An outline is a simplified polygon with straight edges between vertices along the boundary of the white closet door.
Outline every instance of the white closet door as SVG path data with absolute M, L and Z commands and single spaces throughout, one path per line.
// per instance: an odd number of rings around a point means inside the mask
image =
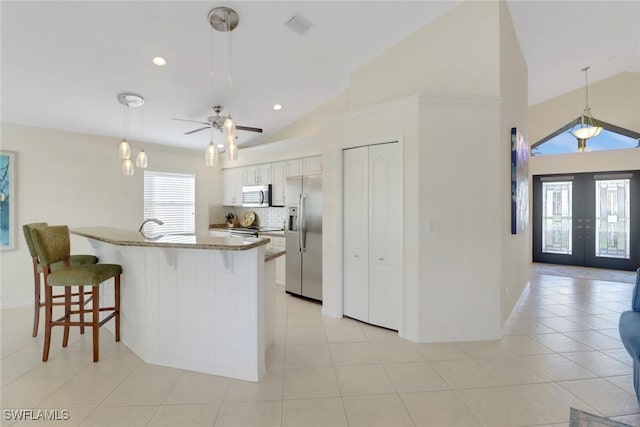
M 369 146 L 369 312 L 369 323 L 397 330 L 400 324 L 400 301 L 399 264 L 398 255 L 400 251 L 399 244 L 402 233 L 402 219 L 400 215 L 401 198 L 399 152 L 397 143 Z
M 369 226 L 368 175 L 369 171 L 368 150 L 367 146 L 353 149 L 344 150 L 343 165 L 344 189 L 343 197 L 344 215 L 343 222 L 344 226 L 343 237 L 343 285 L 344 315 L 367 322 L 369 321 L 369 285 L 368 270 Z

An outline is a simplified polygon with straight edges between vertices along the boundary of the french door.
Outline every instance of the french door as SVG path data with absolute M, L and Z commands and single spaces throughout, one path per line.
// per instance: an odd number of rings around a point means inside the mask
M 634 270 L 640 267 L 640 171 L 589 173 L 533 176 L 533 262 L 540 262 L 625 270 Z

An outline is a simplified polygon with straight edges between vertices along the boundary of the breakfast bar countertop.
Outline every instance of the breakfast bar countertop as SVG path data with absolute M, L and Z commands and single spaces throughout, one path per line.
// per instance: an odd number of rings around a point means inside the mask
M 248 250 L 269 243 L 270 239 L 266 238 L 244 237 L 215 237 L 204 235 L 186 234 L 146 235 L 141 232 L 116 228 L 99 226 L 91 227 L 74 228 L 70 230 L 72 234 L 89 238 L 120 246 L 134 246 L 197 249 L 227 250 L 238 251 Z

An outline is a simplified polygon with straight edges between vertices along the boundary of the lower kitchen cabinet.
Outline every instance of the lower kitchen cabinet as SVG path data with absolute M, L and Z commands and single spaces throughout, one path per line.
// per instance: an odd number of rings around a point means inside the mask
M 401 266 L 400 257 L 402 245 L 402 232 L 398 225 L 401 216 L 397 215 L 402 202 L 400 158 L 398 143 L 388 143 L 343 150 L 344 197 L 343 270 L 343 281 L 344 315 L 372 324 L 392 329 L 398 330 L 400 325 L 401 282 L 397 279 L 401 276 Z

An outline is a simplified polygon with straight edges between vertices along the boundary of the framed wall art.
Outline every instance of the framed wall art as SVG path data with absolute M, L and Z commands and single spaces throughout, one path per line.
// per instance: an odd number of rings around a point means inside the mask
M 0 250 L 11 250 L 16 248 L 16 226 L 15 222 L 16 202 L 15 182 L 16 178 L 15 169 L 16 153 L 8 151 L 0 150 Z
M 523 135 L 515 128 L 511 128 L 511 234 L 518 234 L 524 232 L 527 228 L 529 217 L 529 177 L 528 179 L 529 146 Z

